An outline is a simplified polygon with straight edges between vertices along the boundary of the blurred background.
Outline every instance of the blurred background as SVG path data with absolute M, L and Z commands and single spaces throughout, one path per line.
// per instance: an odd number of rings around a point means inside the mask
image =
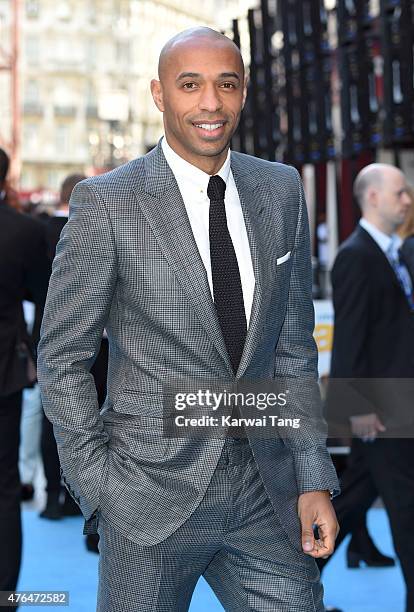
M 351 190 L 358 171 L 373 161 L 388 162 L 402 169 L 411 185 L 414 181 L 414 2 L 410 0 L 92 0 L 0 0 L 0 145 L 11 157 L 9 203 L 25 212 L 44 217 L 52 216 L 61 197 L 60 189 L 65 178 L 72 174 L 89 176 L 102 173 L 150 150 L 162 135 L 162 116 L 153 103 L 148 84 L 157 74 L 158 55 L 165 42 L 176 33 L 194 25 L 208 25 L 230 36 L 241 49 L 250 78 L 248 99 L 231 148 L 266 159 L 286 162 L 297 167 L 304 181 L 311 227 L 316 321 L 315 334 L 319 351 L 319 372 L 322 380 L 329 373 L 333 328 L 333 312 L 329 274 L 339 244 L 351 234 L 361 214 Z M 24 527 L 32 536 L 26 540 L 20 587 L 37 588 L 41 585 L 62 587 L 62 565 L 54 563 L 56 550 L 65 551 L 67 574 L 64 583 L 75 590 L 76 610 L 93 610 L 96 581 L 96 558 L 87 556 L 80 538 L 81 516 L 70 517 L 56 532 L 54 522 L 47 525 L 53 540 L 46 540 L 44 528 L 33 512 L 24 512 Z M 398 568 L 356 575 L 344 569 L 344 551 L 340 551 L 324 575 L 328 596 L 351 610 L 390 612 L 402 608 L 403 588 Z M 386 515 L 372 510 L 367 520 L 388 554 L 393 554 Z M 22 440 L 33 404 L 39 442 L 41 410 L 37 388 L 25 391 Z M 220 609 L 202 582 L 193 610 Z M 35 478 L 34 503 L 29 500 L 26 509 L 41 509 L 46 502 L 41 471 Z M 46 584 L 42 568 L 33 562 L 41 549 L 51 580 Z M 349 452 L 348 445 L 330 448 L 336 458 Z M 25 302 L 26 321 L 30 324 L 35 316 Z
M 414 178 L 413 139 L 413 3 L 409 0 L 217 0 L 89 0 L 0 0 L 0 144 L 12 157 L 11 179 L 25 205 L 52 206 L 64 177 L 71 173 L 98 174 L 152 149 L 162 133 L 162 119 L 150 96 L 149 81 L 155 76 L 159 51 L 169 37 L 191 25 L 205 24 L 224 32 L 240 46 L 250 73 L 249 98 L 233 148 L 262 157 L 292 163 L 302 171 L 311 215 L 315 254 L 323 269 L 333 261 L 337 246 L 353 229 L 359 214 L 350 190 L 357 170 L 375 159 L 399 165 L 409 178 Z M 324 294 L 330 290 L 319 277 L 315 291 Z

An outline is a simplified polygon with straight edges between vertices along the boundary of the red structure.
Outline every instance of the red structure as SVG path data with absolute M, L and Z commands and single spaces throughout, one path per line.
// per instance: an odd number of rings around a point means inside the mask
M 10 92 L 9 92 L 11 104 L 11 133 L 9 138 L 5 138 L 4 135 L 0 134 L 0 141 L 5 147 L 10 155 L 12 164 L 12 178 L 18 176 L 20 164 L 20 134 L 21 130 L 20 109 L 20 95 L 18 66 L 20 46 L 19 39 L 20 8 L 21 0 L 11 0 L 11 17 L 10 48 L 6 50 L 0 42 L 0 70 L 10 72 Z

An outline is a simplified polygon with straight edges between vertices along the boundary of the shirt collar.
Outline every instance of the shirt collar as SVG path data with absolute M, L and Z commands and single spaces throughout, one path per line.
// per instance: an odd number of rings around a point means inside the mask
M 387 235 L 365 219 L 366 218 L 361 218 L 359 222 L 361 227 L 368 232 L 384 253 L 388 254 L 391 251 L 398 251 L 402 243 L 401 237 L 396 234 Z
M 174 151 L 168 143 L 164 136 L 161 143 L 163 152 L 167 162 L 171 169 L 178 183 L 183 182 L 188 184 L 199 192 L 203 192 L 205 196 L 207 193 L 207 188 L 210 177 L 210 175 L 204 172 L 195 166 L 186 161 Z M 226 159 L 219 171 L 216 173 L 227 183 L 229 177 L 231 164 L 231 152 L 229 148 Z

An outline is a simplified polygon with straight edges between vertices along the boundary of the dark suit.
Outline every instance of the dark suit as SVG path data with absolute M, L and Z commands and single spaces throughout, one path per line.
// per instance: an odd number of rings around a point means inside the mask
M 390 520 L 394 543 L 407 584 L 407 610 L 414 611 L 414 537 L 412 527 L 414 515 L 414 456 L 413 427 L 414 411 L 412 407 L 414 392 L 412 380 L 414 376 L 414 316 L 396 276 L 385 254 L 366 230 L 359 226 L 341 247 L 332 271 L 333 298 L 335 313 L 335 321 L 330 384 L 327 402 L 329 421 L 334 424 L 347 421 L 351 415 L 376 413 L 387 428 L 387 432 L 372 442 L 352 441 L 351 466 L 344 474 L 345 482 L 350 481 L 352 486 L 342 486 L 342 497 L 335 502 L 339 523 L 352 529 L 370 506 L 378 491 L 384 501 Z M 347 529 L 342 529 L 341 538 L 346 535 Z
M 18 468 L 19 435 L 22 391 L 30 382 L 28 371 L 31 349 L 31 344 L 35 344 L 36 338 L 29 338 L 24 323 L 22 309 L 22 302 L 25 298 L 33 301 L 41 312 L 45 301 L 49 272 L 49 266 L 46 254 L 46 245 L 43 226 L 37 221 L 14 211 L 3 202 L 0 205 L 0 466 L 0 590 L 15 590 L 19 572 L 21 549 L 20 496 L 20 482 Z

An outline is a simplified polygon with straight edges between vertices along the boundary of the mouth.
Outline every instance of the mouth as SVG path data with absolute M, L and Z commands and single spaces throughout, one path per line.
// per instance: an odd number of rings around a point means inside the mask
M 221 120 L 220 121 L 210 122 L 193 122 L 193 125 L 198 131 L 203 138 L 212 139 L 221 136 L 224 132 L 224 127 L 227 121 Z

